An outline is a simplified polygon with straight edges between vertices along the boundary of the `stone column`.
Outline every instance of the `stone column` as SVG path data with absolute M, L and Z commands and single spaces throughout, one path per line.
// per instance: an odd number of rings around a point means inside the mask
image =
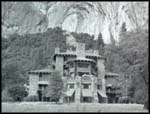
M 56 67 L 56 71 L 59 71 L 61 75 L 62 76 L 63 76 L 63 72 L 64 60 L 63 56 L 56 56 L 56 61 L 55 65 Z
M 93 89 L 93 95 L 94 101 L 92 102 L 97 103 L 98 103 L 98 99 L 97 90 L 97 85 L 94 84 L 98 83 L 96 81 L 96 77 L 92 77 L 92 81 Z
M 102 90 L 106 95 L 106 91 L 105 78 L 105 68 L 104 64 L 105 60 L 103 59 L 98 59 L 97 63 L 98 71 L 98 78 L 102 80 Z
M 38 87 L 39 75 L 37 74 L 29 74 L 29 95 L 37 95 Z
M 75 101 L 76 103 L 80 103 L 81 91 L 81 77 L 77 76 L 76 77 L 76 83 L 75 96 Z

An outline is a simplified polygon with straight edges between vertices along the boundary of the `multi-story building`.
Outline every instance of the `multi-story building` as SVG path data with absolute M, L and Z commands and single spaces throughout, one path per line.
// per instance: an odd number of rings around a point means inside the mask
M 53 69 L 47 68 L 41 70 L 37 70 L 28 72 L 29 76 L 29 95 L 38 95 L 40 100 L 44 101 L 45 96 L 41 94 L 43 93 L 41 92 L 45 90 L 49 83 L 49 76 L 50 78 L 52 72 L 55 71 L 59 71 L 61 75 L 64 82 L 65 94 L 64 98 L 63 96 L 63 101 L 66 102 L 97 102 L 101 103 L 112 102 L 108 99 L 109 97 L 117 99 L 116 98 L 109 94 L 112 93 L 116 92 L 114 90 L 110 92 L 109 90 L 113 88 L 110 81 L 106 81 L 106 79 L 111 79 L 107 77 L 118 77 L 118 74 L 111 73 L 107 73 L 105 72 L 105 68 L 104 61 L 105 63 L 105 58 L 100 55 L 99 55 L 97 50 L 85 50 L 85 44 L 81 43 L 78 43 L 76 47 L 76 51 L 68 50 L 65 52 L 60 52 L 60 48 L 55 48 L 55 53 L 53 57 L 53 61 L 52 63 Z M 108 89 L 109 93 L 105 90 Z

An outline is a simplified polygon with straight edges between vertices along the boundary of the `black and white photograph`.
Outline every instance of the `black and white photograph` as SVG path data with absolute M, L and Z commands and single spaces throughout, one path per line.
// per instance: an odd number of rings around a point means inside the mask
M 111 112 L 121 112 L 130 113 L 140 112 L 149 113 L 149 46 L 149 1 L 1 1 L 1 105 L 2 113 L 13 112 L 18 112 L 29 113 L 36 112 L 40 113 L 47 112 L 57 112 L 61 113 L 68 112 L 79 112 L 83 113 L 92 112 L 96 113 Z

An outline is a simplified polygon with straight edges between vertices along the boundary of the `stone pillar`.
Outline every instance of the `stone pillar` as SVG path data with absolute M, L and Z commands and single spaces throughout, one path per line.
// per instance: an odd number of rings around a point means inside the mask
M 105 73 L 104 59 L 98 59 L 97 62 L 98 76 L 100 79 L 104 79 Z
M 80 103 L 81 93 L 81 77 L 77 76 L 76 77 L 76 83 L 75 96 L 75 101 L 76 103 Z
M 83 43 L 77 43 L 76 48 L 76 53 L 77 57 L 81 57 L 85 58 L 85 44 Z
M 89 71 L 90 71 L 89 73 L 91 76 L 92 72 L 92 63 L 90 63 L 88 67 Z
M 94 103 L 98 103 L 98 98 L 97 91 L 95 91 L 94 94 Z
M 74 77 L 76 77 L 77 73 L 77 62 L 75 60 L 74 65 L 74 71 L 75 69 L 74 73 Z
M 97 90 L 97 85 L 94 84 L 98 83 L 96 81 L 96 77 L 93 77 L 92 75 L 92 86 L 93 88 L 92 89 L 94 101 L 92 102 L 97 103 L 98 103 L 98 99 Z
M 98 59 L 97 63 L 98 73 L 98 78 L 102 80 L 102 90 L 105 94 L 106 93 L 106 89 L 105 80 L 105 68 L 104 64 L 105 60 L 103 59 Z
M 62 76 L 63 76 L 63 72 L 64 60 L 63 56 L 56 56 L 56 61 L 55 65 L 56 67 L 56 71 L 59 71 L 61 75 Z
M 29 74 L 29 95 L 37 95 L 38 87 L 39 75 L 37 74 Z

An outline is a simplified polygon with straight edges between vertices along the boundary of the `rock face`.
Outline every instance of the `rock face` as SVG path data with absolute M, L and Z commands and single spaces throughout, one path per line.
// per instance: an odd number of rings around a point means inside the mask
M 126 24 L 127 30 L 129 31 L 137 27 L 142 26 L 148 28 L 148 2 L 3 2 L 2 5 L 2 32 L 3 36 L 8 36 L 8 35 L 16 32 L 20 34 L 31 33 L 42 32 L 46 30 L 51 27 L 53 28 L 54 27 L 58 26 L 68 31 L 81 32 L 83 32 L 95 35 L 95 39 L 97 37 L 99 32 L 101 32 L 106 43 L 109 43 L 110 36 L 110 32 L 117 41 L 118 39 L 119 32 L 123 22 L 127 23 Z
M 27 33 L 33 33 L 42 32 L 46 30 L 47 30 L 48 20 L 44 14 L 35 8 L 34 9 L 33 4 L 24 2 L 3 2 L 2 5 L 2 34 L 4 37 L 14 33 L 24 34 Z

